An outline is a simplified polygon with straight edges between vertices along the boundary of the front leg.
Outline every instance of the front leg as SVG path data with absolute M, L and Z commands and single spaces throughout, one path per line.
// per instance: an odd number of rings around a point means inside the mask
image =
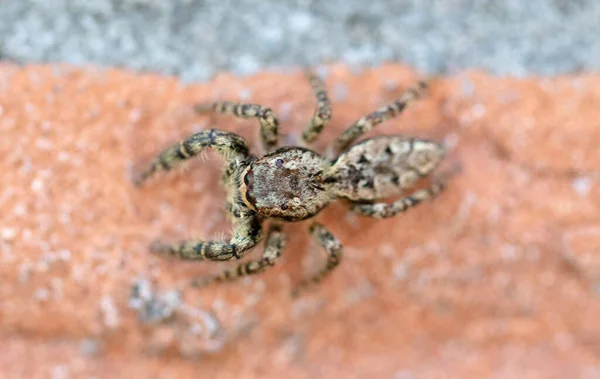
M 199 113 L 215 112 L 216 113 L 227 114 L 246 119 L 251 118 L 258 118 L 260 125 L 260 133 L 264 149 L 269 152 L 275 149 L 278 145 L 278 130 L 279 122 L 276 116 L 272 110 L 258 104 L 243 104 L 224 101 L 225 102 L 205 103 L 197 104 L 194 108 Z
M 253 260 L 237 265 L 237 267 L 225 270 L 219 274 L 203 278 L 199 278 L 192 280 L 191 285 L 194 287 L 205 287 L 214 283 L 229 281 L 233 281 L 242 277 L 259 273 L 270 267 L 274 266 L 281 253 L 285 246 L 285 237 L 280 223 L 275 222 L 271 225 L 267 234 L 264 253 L 260 259 Z
M 261 233 L 262 229 L 259 219 L 254 215 L 249 215 L 235 220 L 233 236 L 229 242 L 211 241 L 184 241 L 177 244 L 165 244 L 160 242 L 156 242 L 151 245 L 151 252 L 163 255 L 175 256 L 184 260 L 207 260 L 224 261 L 236 258 L 242 258 L 246 252 L 256 245 L 261 239 Z
M 295 297 L 308 288 L 318 284 L 334 270 L 339 264 L 342 258 L 343 252 L 342 246 L 335 236 L 334 236 L 322 225 L 315 222 L 309 228 L 309 232 L 313 238 L 325 251 L 327 255 L 327 260 L 325 267 L 301 281 L 291 294 Z
M 160 171 L 168 171 L 179 165 L 183 162 L 197 155 L 206 148 L 215 148 L 224 158 L 227 164 L 238 164 L 248 159 L 248 147 L 244 139 L 239 135 L 215 129 L 211 129 L 196 133 L 183 141 L 165 150 L 152 162 L 148 168 L 141 173 L 134 183 L 139 186 L 156 173 Z

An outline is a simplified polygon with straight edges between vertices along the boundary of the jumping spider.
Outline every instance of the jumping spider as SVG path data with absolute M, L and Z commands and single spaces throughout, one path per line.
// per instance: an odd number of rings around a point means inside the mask
M 410 102 L 421 97 L 427 85 L 421 81 L 416 88 L 409 89 L 397 100 L 361 118 L 342 133 L 334 142 L 333 151 L 338 155 L 333 159 L 328 159 L 310 149 L 296 146 L 278 147 L 278 121 L 271 109 L 255 104 L 240 104 L 229 102 L 203 103 L 196 106 L 198 113 L 213 112 L 232 115 L 241 118 L 259 118 L 262 143 L 267 154 L 260 157 L 252 156 L 244 139 L 236 134 L 216 129 L 201 131 L 162 152 L 138 178 L 138 185 L 159 171 L 169 170 L 209 147 L 218 150 L 225 162 L 221 183 L 227 188 L 227 210 L 233 225 L 233 236 L 229 242 L 211 241 L 186 241 L 176 244 L 152 243 L 151 252 L 175 256 L 187 260 L 206 260 L 223 261 L 242 258 L 263 239 L 262 224 L 267 218 L 272 220 L 266 235 L 265 249 L 262 258 L 242 263 L 215 276 L 193 280 L 191 285 L 197 287 L 258 273 L 275 264 L 286 244 L 281 223 L 305 220 L 314 216 L 334 200 L 340 198 L 349 201 L 349 209 L 361 215 L 377 218 L 391 217 L 435 196 L 444 189 L 444 180 L 434 181 L 430 187 L 417 190 L 411 194 L 392 203 L 376 203 L 375 200 L 397 196 L 433 171 L 446 155 L 443 145 L 428 140 L 399 136 L 377 136 L 352 144 L 358 137 L 371 130 L 378 124 L 400 114 Z M 327 263 L 320 271 L 302 281 L 295 291 L 319 282 L 339 265 L 342 255 L 341 243 L 320 223 L 312 222 L 308 230 L 318 244 L 323 247 L 327 255 Z M 324 83 L 313 71 L 306 72 L 318 104 L 309 125 L 303 131 L 302 138 L 307 144 L 314 142 L 331 118 L 331 106 Z

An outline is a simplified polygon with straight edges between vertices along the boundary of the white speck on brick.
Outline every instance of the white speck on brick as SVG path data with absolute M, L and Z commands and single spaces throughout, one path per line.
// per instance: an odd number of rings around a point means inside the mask
M 69 377 L 69 371 L 67 367 L 62 365 L 60 365 L 52 368 L 51 373 L 51 379 L 68 379 Z
M 36 192 L 40 192 L 43 187 L 43 181 L 39 178 L 37 178 L 32 181 L 31 186 L 30 186 L 32 191 Z
M 10 247 L 6 244 L 0 244 L 0 265 L 3 264 L 7 264 L 16 262 L 18 258 L 16 254 L 13 254 Z
M 49 271 L 51 263 L 49 261 L 45 260 L 40 260 L 42 261 L 38 261 L 35 267 L 35 270 L 40 273 L 44 273 Z
M 345 224 L 350 226 L 354 229 L 358 228 L 360 221 L 360 219 L 358 215 L 354 212 L 349 211 L 345 213 L 344 218 L 344 222 Z
M 393 244 L 389 243 L 383 243 L 379 249 L 380 255 L 383 257 L 389 258 L 395 256 L 396 251 L 397 249 Z
M 41 130 L 46 133 L 52 130 L 52 125 L 51 123 L 47 121 L 43 121 L 40 126 Z
M 246 277 L 241 278 L 241 282 L 244 287 L 248 287 L 253 283 L 254 279 L 248 276 L 244 276 Z
M 203 331 L 202 325 L 201 325 L 198 323 L 193 323 L 190 327 L 189 329 L 190 333 L 194 334 L 195 335 L 201 335 Z
M 52 150 L 53 146 L 53 143 L 49 140 L 45 138 L 37 138 L 34 144 L 34 146 L 38 149 L 43 151 L 47 151 Z
M 20 203 L 16 205 L 15 206 L 13 209 L 13 213 L 17 216 L 25 216 L 27 213 L 27 209 L 25 205 L 26 204 Z
M 106 326 L 111 329 L 118 327 L 120 323 L 120 319 L 118 311 L 116 307 L 112 298 L 112 297 L 105 295 L 101 298 L 100 307 L 103 321 Z
M 559 332 L 554 335 L 554 341 L 559 350 L 566 351 L 567 351 L 572 349 L 574 344 L 574 339 L 572 335 L 570 333 L 566 332 Z
M 472 109 L 472 113 L 471 113 L 473 118 L 480 118 L 485 115 L 486 111 L 486 107 L 482 104 L 475 104 Z
M 406 263 L 402 262 L 395 262 L 393 265 L 392 270 L 392 274 L 395 279 L 400 281 L 405 280 L 408 274 L 408 268 Z
M 16 236 L 17 234 L 17 230 L 14 228 L 6 227 L 8 228 L 2 228 L 0 231 L 0 238 L 5 241 L 9 241 L 13 240 Z
M 394 78 L 385 78 L 382 84 L 383 89 L 384 89 L 387 91 L 393 91 L 397 89 L 398 89 L 399 85 L 398 80 Z
M 248 308 L 251 308 L 257 305 L 261 299 L 261 296 L 257 294 L 249 294 L 245 297 L 244 301 L 244 305 Z
M 260 279 L 256 279 L 254 283 L 254 289 L 258 292 L 264 292 L 264 291 L 266 287 L 264 280 Z
M 252 92 L 249 88 L 245 88 L 241 90 L 240 90 L 238 95 L 240 99 L 240 100 L 245 102 L 250 100 L 252 97 Z
M 207 334 L 212 335 L 210 336 L 217 334 L 221 327 L 218 320 L 214 317 L 214 315 L 208 312 L 203 311 L 199 313 L 204 325 L 205 330 L 209 333 Z
M 23 284 L 27 282 L 31 276 L 34 270 L 33 265 L 29 262 L 27 261 L 20 264 L 18 269 L 19 273 L 18 278 L 19 276 L 19 282 Z
M 70 160 L 70 156 L 69 153 L 64 151 L 59 151 L 57 155 L 57 160 L 60 162 L 66 162 Z
M 279 105 L 278 112 L 278 116 L 281 122 L 289 121 L 289 120 L 291 116 L 292 104 L 291 102 L 284 102 Z
M 221 299 L 220 298 L 216 298 L 213 302 L 211 308 L 214 310 L 218 312 L 223 311 L 225 310 L 226 306 L 225 302 Z
M 75 282 L 83 282 L 86 278 L 86 271 L 87 271 L 83 265 L 73 265 L 71 269 L 71 276 Z
M 72 255 L 70 250 L 64 249 L 62 249 L 57 252 L 57 254 L 58 258 L 64 261 L 70 261 Z
M 410 372 L 403 370 L 399 370 L 401 371 L 398 371 L 394 374 L 393 379 L 413 379 L 415 378 Z
M 26 103 L 24 108 L 26 113 L 31 114 L 36 113 L 38 112 L 38 108 L 33 104 L 28 102 L 29 103 Z
M 25 174 L 29 173 L 33 170 L 33 166 L 31 162 L 31 158 L 30 157 L 25 155 L 21 159 L 22 162 L 20 167 L 19 168 L 19 173 L 21 174 Z
M 577 177 L 579 178 L 575 178 L 572 182 L 572 187 L 575 192 L 579 195 L 582 196 L 586 196 L 590 193 L 592 185 L 592 180 L 588 177 Z
M 456 133 L 451 132 L 446 135 L 444 139 L 444 144 L 446 148 L 450 150 L 455 148 L 459 141 L 459 135 Z
M 514 261 L 518 260 L 519 256 L 519 254 L 516 246 L 514 245 L 506 244 L 501 247 L 501 254 L 503 259 L 507 261 Z
M 365 281 L 356 286 L 351 288 L 345 292 L 344 296 L 346 300 L 349 304 L 355 304 L 372 297 L 375 292 L 375 289 L 371 283 L 367 281 Z
M 44 288 L 39 288 L 35 290 L 34 296 L 38 301 L 43 302 L 41 301 L 46 301 L 49 299 L 50 293 L 48 289 Z
M 82 355 L 87 356 L 95 356 L 101 351 L 102 345 L 100 341 L 96 339 L 90 339 L 85 339 L 79 342 L 79 350 Z
M 346 84 L 342 83 L 336 83 L 333 88 L 333 100 L 337 102 L 341 102 L 345 101 L 348 97 L 348 88 Z
M 61 297 L 65 294 L 63 289 L 64 288 L 62 279 L 56 277 L 51 279 L 50 284 L 53 293 L 55 297 Z
M 59 221 L 62 225 L 66 225 L 70 224 L 71 220 L 71 217 L 69 213 L 65 212 L 64 212 L 59 215 Z

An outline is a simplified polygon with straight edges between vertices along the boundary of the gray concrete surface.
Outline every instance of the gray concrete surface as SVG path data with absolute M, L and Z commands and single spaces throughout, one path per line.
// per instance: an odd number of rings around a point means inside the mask
M 600 0 L 297 0 L 238 0 L 0 0 L 0 57 L 24 63 L 45 62 L 91 63 L 178 75 L 188 81 L 208 79 L 216 70 L 230 70 L 240 74 L 250 74 L 261 69 L 336 61 L 369 66 L 385 61 L 401 61 L 428 73 L 451 73 L 466 68 L 484 68 L 496 74 L 525 75 L 529 73 L 548 75 L 600 69 Z

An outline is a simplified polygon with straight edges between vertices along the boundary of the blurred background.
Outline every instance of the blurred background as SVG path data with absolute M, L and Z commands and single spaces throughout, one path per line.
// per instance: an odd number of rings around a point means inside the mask
M 358 66 L 372 66 L 385 61 L 400 61 L 426 73 L 450 73 L 466 68 L 482 68 L 496 74 L 525 75 L 529 73 L 552 75 L 600 68 L 600 1 L 593 0 L 382 0 L 365 2 L 361 0 L 293 1 L 239 0 L 2 0 L 0 4 L 0 58 L 21 62 L 66 62 L 76 64 L 90 63 L 178 75 L 185 81 L 205 80 L 220 69 L 244 75 L 268 68 L 336 61 Z
M 27 66 L 0 65 L 0 259 L 0 378 L 335 378 L 600 378 L 600 221 L 600 120 L 600 12 L 600 0 L 238 0 L 0 0 L 0 60 Z M 257 134 L 250 121 L 198 116 L 190 105 L 201 99 L 242 99 L 272 106 L 282 121 L 284 141 L 295 141 L 314 108 L 314 96 L 297 66 L 333 63 L 327 77 L 335 115 L 319 143 L 324 143 L 367 112 L 396 98 L 423 73 L 444 76 L 426 99 L 376 132 L 442 137 L 460 154 L 465 169 L 440 200 L 388 221 L 357 218 L 340 205 L 324 211 L 319 217 L 344 244 L 344 262 L 330 281 L 308 296 L 291 300 L 289 288 L 325 258 L 309 238 L 304 225 L 289 225 L 288 247 L 278 268 L 235 285 L 177 293 L 174 282 L 220 271 L 224 266 L 164 260 L 148 255 L 148 243 L 154 239 L 227 238 L 230 229 L 224 215 L 216 161 L 205 155 L 184 175 L 169 176 L 144 189 L 133 189 L 130 174 L 164 147 L 208 125 L 240 133 L 251 141 Z M 65 62 L 72 68 L 27 65 Z M 127 69 L 123 70 L 86 70 L 88 65 Z M 244 77 L 267 69 L 285 72 Z M 203 85 L 218 72 L 233 72 Z M 395 61 L 377 70 L 359 70 Z M 485 70 L 492 75 L 463 71 Z

